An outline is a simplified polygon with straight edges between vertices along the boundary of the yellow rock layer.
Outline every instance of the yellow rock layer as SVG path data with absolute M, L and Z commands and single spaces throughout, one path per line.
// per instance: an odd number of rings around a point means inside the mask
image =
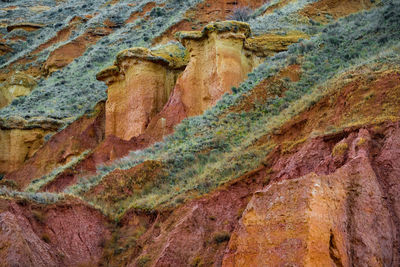
M 176 45 L 166 45 L 156 50 L 152 50 L 145 48 L 134 48 L 125 50 L 119 53 L 116 60 L 115 65 L 105 69 L 97 75 L 97 79 L 104 81 L 108 86 L 108 99 L 106 103 L 106 136 L 113 135 L 125 140 L 128 140 L 143 133 L 151 119 L 160 111 L 168 100 L 178 75 L 181 71 L 180 69 L 186 65 L 187 55 L 183 49 Z
M 17 73 L 7 79 L 4 85 L 0 87 L 0 108 L 5 106 L 11 103 L 13 99 L 21 96 L 28 95 L 36 85 L 36 82 L 33 77 L 23 73 Z
M 212 106 L 220 99 L 223 94 L 230 93 L 233 86 L 238 86 L 247 76 L 254 66 L 252 58 L 244 48 L 244 41 L 250 34 L 250 29 L 248 25 L 244 23 L 227 21 L 223 23 L 214 23 L 207 25 L 202 32 L 181 32 L 176 35 L 188 50 L 190 54 L 190 60 L 188 65 L 180 78 L 178 79 L 175 90 L 179 91 L 186 112 L 188 116 L 199 115 Z
M 44 142 L 44 135 L 53 132 L 49 130 L 37 129 L 31 129 L 27 130 L 21 129 L 2 129 L 0 132 L 0 174 L 8 173 L 18 168 L 25 160 L 29 158 L 41 147 Z

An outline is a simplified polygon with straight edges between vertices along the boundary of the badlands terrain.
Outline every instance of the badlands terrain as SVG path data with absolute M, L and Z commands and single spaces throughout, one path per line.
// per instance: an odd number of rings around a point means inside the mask
M 400 0 L 14 0 L 0 0 L 0 266 L 312 266 L 400 266 Z

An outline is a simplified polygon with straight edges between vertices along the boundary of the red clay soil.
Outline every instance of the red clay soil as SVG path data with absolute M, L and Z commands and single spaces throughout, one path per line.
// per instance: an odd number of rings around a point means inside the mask
M 352 265 L 361 266 L 370 265 L 373 261 L 389 266 L 398 266 L 400 257 L 399 242 L 400 238 L 399 203 L 400 182 L 394 176 L 400 174 L 398 159 L 400 153 L 399 122 L 372 127 L 351 130 L 329 136 L 310 139 L 295 153 L 283 158 L 275 157 L 272 161 L 267 161 L 272 167 L 270 171 L 273 183 L 262 191 L 256 193 L 236 229 L 224 259 L 224 266 L 233 266 L 240 262 L 246 265 L 258 264 L 259 260 L 268 257 L 270 265 L 282 265 L 303 262 L 307 256 L 313 253 L 313 248 L 305 245 L 312 238 L 311 244 L 318 244 L 318 254 L 310 259 L 319 263 L 314 266 L 326 266 L 340 261 L 345 266 Z M 320 221 L 306 218 L 302 205 L 310 198 L 318 197 L 317 191 L 308 192 L 315 185 L 328 180 L 331 190 L 342 190 L 346 197 L 344 204 L 344 213 L 339 210 L 332 210 L 333 222 L 325 222 L 326 219 L 322 213 L 342 204 L 334 198 L 342 196 L 338 193 L 332 196 L 326 191 L 317 205 L 329 204 L 327 210 L 308 208 L 319 215 Z M 301 227 L 306 226 L 313 227 L 313 223 L 317 223 L 321 232 L 304 232 Z M 329 229 L 324 229 L 325 223 L 340 224 L 331 230 L 331 238 L 329 238 Z M 258 216 L 268 216 L 269 220 L 257 221 Z M 339 145 L 347 148 L 338 154 L 336 149 Z M 266 235 L 270 236 L 268 243 L 264 240 Z M 258 247 L 251 244 L 265 244 Z M 332 237 L 337 238 L 332 245 Z M 295 178 L 299 178 L 292 182 L 288 181 Z M 311 185 L 307 180 L 312 180 Z
M 196 262 L 205 264 L 200 266 L 220 266 L 230 234 L 234 229 L 253 192 L 262 188 L 267 182 L 264 171 L 259 170 L 248 174 L 216 191 L 211 194 L 184 204 L 173 210 L 154 211 L 146 213 L 132 210 L 123 217 L 119 223 L 123 226 L 116 231 L 118 238 L 106 246 L 103 264 L 114 266 L 129 265 L 127 266 L 138 266 L 140 259 L 149 258 L 155 266 L 189 266 Z M 134 245 L 128 235 L 139 228 L 143 234 L 136 236 Z M 125 248 L 116 256 L 113 252 L 113 247 L 120 247 Z
M 100 102 L 95 108 L 94 114 L 85 115 L 77 120 L 64 130 L 56 134 L 40 149 L 36 152 L 34 156 L 25 162 L 24 165 L 17 170 L 6 175 L 5 179 L 15 180 L 22 189 L 31 181 L 36 178 L 39 178 L 61 165 L 66 164 L 73 156 L 78 156 L 87 150 L 93 150 L 104 138 L 104 127 L 105 121 L 104 102 Z
M 56 33 L 58 34 L 52 38 L 38 47 L 28 56 L 11 63 L 6 68 L 1 70 L 0 75 L 0 81 L 4 80 L 15 72 L 15 66 L 21 65 L 25 65 L 32 62 L 36 59 L 36 55 L 45 49 L 49 47 L 58 43 L 67 41 L 69 39 L 72 32 L 78 25 L 78 24 L 86 22 L 86 19 L 79 17 L 73 17 L 69 23 L 68 27 L 65 28 Z M 40 67 L 28 67 L 30 68 L 24 72 L 34 77 L 40 77 L 44 75 L 43 69 Z
M 157 6 L 155 2 L 149 2 L 141 9 L 143 10 L 139 12 L 133 12 L 130 16 L 126 21 L 126 23 L 130 23 L 135 21 L 137 19 L 141 17 L 145 17 L 143 16 L 150 11 L 155 7 Z
M 108 254 L 107 261 L 116 263 L 122 260 L 134 266 L 145 259 L 152 264 L 164 266 L 174 265 L 185 266 L 200 264 L 206 266 L 214 265 L 220 266 L 224 257 L 224 266 L 230 266 L 244 252 L 248 259 L 252 259 L 250 251 L 255 251 L 259 257 L 274 252 L 267 249 L 258 251 L 257 242 L 244 243 L 238 242 L 244 238 L 255 238 L 244 235 L 239 220 L 245 207 L 254 193 L 266 184 L 277 185 L 274 190 L 282 190 L 278 183 L 309 175 L 340 177 L 344 184 L 358 176 L 353 176 L 350 170 L 360 170 L 360 177 L 372 177 L 359 182 L 357 192 L 372 190 L 372 198 L 383 202 L 374 202 L 364 194 L 358 196 L 353 194 L 354 186 L 346 187 L 345 193 L 350 197 L 346 203 L 347 215 L 337 214 L 347 228 L 346 232 L 337 232 L 349 245 L 350 257 L 333 254 L 330 258 L 329 254 L 335 247 L 329 249 L 329 228 L 327 239 L 316 240 L 328 246 L 327 260 L 349 262 L 361 266 L 371 262 L 367 251 L 372 251 L 377 261 L 386 263 L 390 266 L 398 266 L 400 257 L 400 197 L 400 183 L 397 178 L 400 174 L 400 143 L 399 102 L 398 87 L 400 76 L 396 71 L 382 72 L 368 75 L 362 71 L 358 77 L 354 72 L 352 80 L 341 85 L 342 89 L 325 98 L 286 124 L 269 138 L 260 138 L 258 145 L 264 142 L 271 142 L 279 144 L 267 157 L 259 168 L 206 196 L 187 202 L 172 212 L 161 211 L 148 231 L 135 241 L 138 245 L 123 252 L 123 257 Z M 277 246 L 280 251 L 281 259 L 278 263 L 286 264 L 293 263 L 291 256 L 301 258 L 305 255 L 300 249 L 280 247 L 280 242 Z M 382 227 L 387 233 L 378 230 L 370 224 L 364 229 L 360 224 L 378 220 L 382 219 Z M 355 124 L 343 130 L 340 126 L 361 117 L 369 119 L 362 124 Z M 335 124 L 338 130 L 315 137 L 310 137 L 311 131 L 320 130 L 329 131 Z M 291 220 L 303 215 L 295 212 L 301 206 L 295 206 L 286 216 Z M 309 189 L 306 182 L 292 196 L 300 196 Z M 361 166 L 371 166 L 367 174 L 363 175 Z M 227 251 L 227 241 L 233 232 L 233 238 Z M 375 211 L 365 209 L 370 205 L 376 205 Z M 392 114 L 397 115 L 397 122 L 391 122 Z M 129 224 L 129 214 L 122 221 Z M 382 112 L 381 106 L 392 107 Z M 120 237 L 123 244 L 126 237 Z M 373 91 L 374 97 L 368 97 Z M 385 244 L 378 248 L 376 244 Z M 374 241 L 370 242 L 373 235 Z
M 58 43 L 64 42 L 68 40 L 70 38 L 72 31 L 76 29 L 79 24 L 86 22 L 86 20 L 80 17 L 75 16 L 77 17 L 72 18 L 67 27 L 62 29 L 58 32 L 56 33 L 58 34 L 46 42 L 42 44 L 36 49 L 32 52 L 32 55 L 40 53 L 40 52 L 49 47 Z
M 1 246 L 0 253 L 2 260 L 2 266 L 90 266 L 97 265 L 102 255 L 103 248 L 102 247 L 111 236 L 108 228 L 108 220 L 98 211 L 74 200 L 56 204 L 48 205 L 42 205 L 31 203 L 25 200 L 17 200 L 15 201 L 0 199 L 0 234 Z
M 317 21 L 323 22 L 327 22 L 328 20 L 325 15 L 329 15 L 336 19 L 358 12 L 361 10 L 368 9 L 374 6 L 375 1 L 353 0 L 344 1 L 338 0 L 322 0 L 315 2 L 308 5 L 299 12 L 300 14 L 313 19 Z
M 144 262 L 157 266 L 232 266 L 241 262 L 246 266 L 258 259 L 270 260 L 271 265 L 292 264 L 295 258 L 301 262 L 305 255 L 304 245 L 310 238 L 327 250 L 327 256 L 320 259 L 328 261 L 328 265 L 339 263 L 357 266 L 366 266 L 378 262 L 388 266 L 398 266 L 400 262 L 400 181 L 396 178 L 400 177 L 400 97 L 399 93 L 400 75 L 397 71 L 378 71 L 374 73 L 368 69 L 346 74 L 347 79 L 340 79 L 331 87 L 337 89 L 313 105 L 270 135 L 259 139 L 255 147 L 269 141 L 277 145 L 258 168 L 206 195 L 188 201 L 175 208 L 155 210 L 146 212 L 131 210 L 115 226 L 112 238 L 103 243 L 98 238 L 101 227 L 98 219 L 88 221 L 71 217 L 81 222 L 77 225 L 69 219 L 65 220 L 75 228 L 64 228 L 69 235 L 59 234 L 64 238 L 79 237 L 83 225 L 90 225 L 85 229 L 89 240 L 95 239 L 93 248 L 97 248 L 97 241 L 105 246 L 101 260 L 103 265 L 119 266 L 123 265 L 136 266 Z M 311 188 L 316 182 L 329 182 L 331 188 L 339 188 L 343 194 L 337 196 L 345 196 L 342 211 L 334 210 L 333 226 L 340 222 L 336 228 L 328 229 L 315 239 L 311 232 L 304 233 L 301 227 L 311 225 L 314 221 L 304 220 L 303 202 L 318 196 Z M 6 213 L 0 224 L 9 227 L 23 223 L 23 219 L 13 217 L 16 212 Z M 264 241 L 266 236 L 285 236 L 286 243 L 275 239 L 272 248 Z M 12 248 L 4 252 L 4 258 L 19 259 L 12 251 L 26 251 Z M 278 205 L 276 212 L 272 211 L 273 220 L 266 220 L 268 205 Z M 33 251 L 45 251 L 45 245 L 36 238 L 31 243 L 37 244 L 40 248 L 29 248 Z M 332 194 L 327 194 L 318 204 L 330 203 L 326 207 L 334 207 L 338 205 L 329 202 Z M 248 228 L 247 218 L 252 218 L 252 209 L 260 219 L 253 221 L 253 228 Z M 322 214 L 330 209 L 313 209 L 320 218 L 330 217 Z M 52 241 L 61 231 L 57 230 L 54 235 L 42 236 L 42 240 Z M 18 229 L 29 229 L 23 233 L 30 236 L 30 229 L 36 227 L 25 224 Z M 75 208 L 62 210 L 62 215 L 56 217 L 73 214 Z M 13 237 L 28 239 L 24 236 L 11 234 L 0 239 L 7 240 Z M 35 214 L 39 221 L 53 220 L 53 215 L 41 219 L 40 214 Z M 40 259 L 59 259 L 49 252 Z M 167 107 L 174 107 L 173 97 L 163 112 L 170 114 Z M 281 195 L 289 200 L 284 203 L 274 196 Z M 57 239 L 56 248 L 68 245 Z M 76 259 L 88 259 L 88 252 Z M 62 249 L 75 256 L 74 250 Z M 265 257 L 278 253 L 280 257 Z M 23 231 L 14 228 L 10 233 Z M 99 254 L 92 252 L 96 260 Z M 300 222 L 292 225 L 288 223 L 293 221 Z M 290 229 L 295 229 L 293 238 Z M 43 214 L 53 214 L 46 210 Z M 97 213 L 89 213 L 95 218 Z M 284 223 L 279 218 L 288 219 Z M 84 213 L 78 208 L 78 214 Z M 12 244 L 20 244 L 13 240 Z M 135 169 L 134 174 L 141 170 Z
M 43 66 L 45 73 L 48 74 L 64 67 L 71 63 L 75 59 L 83 55 L 87 48 L 92 45 L 105 36 L 109 35 L 113 31 L 112 28 L 102 27 L 94 29 L 89 29 L 88 31 L 64 45 L 52 51 Z
M 2 56 L 13 51 L 13 49 L 4 43 L 0 42 L 0 56 Z

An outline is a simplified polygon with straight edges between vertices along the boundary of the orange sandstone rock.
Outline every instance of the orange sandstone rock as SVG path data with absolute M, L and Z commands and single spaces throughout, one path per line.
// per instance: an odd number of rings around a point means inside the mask
M 118 54 L 115 65 L 104 70 L 97 75 L 97 79 L 104 81 L 108 86 L 108 99 L 106 105 L 106 136 L 114 135 L 124 140 L 128 140 L 143 133 L 150 121 L 163 107 L 168 100 L 178 75 L 186 64 L 187 56 L 185 51 L 175 45 L 169 45 L 153 51 L 145 48 L 136 48 L 125 50 Z
M 212 106 L 220 99 L 223 94 L 231 92 L 231 87 L 236 86 L 246 78 L 247 74 L 252 70 L 253 66 L 252 57 L 244 50 L 244 41 L 250 34 L 250 28 L 248 24 L 234 21 L 227 21 L 208 24 L 201 32 L 178 32 L 177 37 L 190 52 L 190 61 L 182 76 L 178 79 L 175 90 L 180 91 L 181 98 L 187 114 L 189 116 L 199 115 Z
M 239 224 L 231 238 L 228 250 L 224 258 L 223 266 L 285 266 L 289 265 L 300 266 L 390 266 L 397 256 L 392 248 L 395 241 L 396 226 L 386 205 L 380 184 L 369 158 L 368 145 L 357 145 L 362 137 L 367 144 L 371 139 L 367 130 L 360 130 L 358 138 L 354 140 L 349 153 L 350 159 L 347 164 L 328 175 L 319 175 L 312 173 L 300 178 L 273 183 L 263 190 L 255 194 L 247 207 Z

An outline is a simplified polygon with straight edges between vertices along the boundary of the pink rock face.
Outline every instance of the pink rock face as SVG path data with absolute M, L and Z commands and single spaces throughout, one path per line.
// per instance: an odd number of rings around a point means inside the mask
M 102 243 L 109 238 L 110 234 L 106 227 L 105 219 L 96 211 L 79 204 L 77 205 L 53 206 L 45 210 L 37 209 L 37 206 L 32 212 L 32 207 L 20 206 L 14 203 L 9 203 L 9 209 L 0 213 L 0 254 L 3 261 L 1 266 L 74 266 L 85 264 L 97 265 L 102 254 Z M 3 199 L 2 207 L 5 201 Z
M 233 231 L 238 221 L 243 210 L 246 206 L 253 191 L 262 189 L 264 172 L 256 172 L 241 180 L 233 183 L 224 189 L 218 190 L 207 196 L 197 200 L 192 201 L 163 216 L 159 216 L 153 225 L 157 225 L 157 228 L 153 227 L 142 237 L 142 241 L 147 245 L 138 258 L 148 255 L 152 258 L 152 266 L 189 266 L 197 264 L 200 266 L 221 266 L 223 255 L 228 242 L 230 233 Z M 132 258 L 130 266 L 137 266 L 136 260 Z
M 16 216 L 10 212 L 7 211 L 0 214 L 0 232 L 1 248 L 0 253 L 2 261 L 2 266 L 57 266 L 59 262 L 54 252 L 49 245 L 42 240 L 36 235 L 27 219 L 21 216 Z
M 348 152 L 348 161 L 341 167 L 328 175 L 319 175 L 311 173 L 296 179 L 286 179 L 282 181 L 272 183 L 265 189 L 254 194 L 230 240 L 229 247 L 224 257 L 223 266 L 369 266 L 397 266 L 399 262 L 399 255 L 396 251 L 397 233 L 397 219 L 386 200 L 387 191 L 382 186 L 382 181 L 374 170 L 374 164 L 371 160 L 372 148 L 371 138 L 368 131 L 360 130 L 357 137 L 353 139 Z M 387 157 L 387 153 L 383 152 L 389 162 L 395 160 L 391 156 Z M 393 145 L 393 137 L 388 140 Z

